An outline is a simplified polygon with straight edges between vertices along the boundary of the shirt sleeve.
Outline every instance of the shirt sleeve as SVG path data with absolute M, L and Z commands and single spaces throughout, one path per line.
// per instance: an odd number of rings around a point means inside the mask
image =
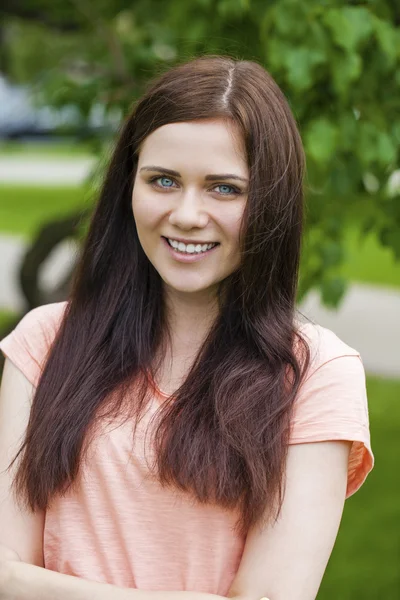
M 35 387 L 37 385 L 42 371 L 51 345 L 54 340 L 64 310 L 67 302 L 60 302 L 37 307 L 28 312 L 19 322 L 13 331 L 0 341 L 0 349 L 6 357 L 10 359 L 13 363 Z
M 346 440 L 352 442 L 349 460 L 346 498 L 352 495 L 360 488 L 374 464 L 374 458 L 371 448 L 365 371 L 360 355 L 355 352 L 347 355 L 337 356 L 325 361 L 306 378 L 300 389 L 295 402 L 290 441 L 291 444 L 337 440 Z

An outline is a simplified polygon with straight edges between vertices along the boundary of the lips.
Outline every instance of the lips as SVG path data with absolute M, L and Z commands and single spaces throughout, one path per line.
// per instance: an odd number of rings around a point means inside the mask
M 186 245 L 191 244 L 196 245 L 201 244 L 199 245 L 210 244 L 214 244 L 216 245 L 220 243 L 212 240 L 198 240 L 182 238 L 176 238 L 172 236 L 161 236 L 165 239 L 171 241 L 175 241 L 179 243 L 183 243 Z
M 179 262 L 188 263 L 197 262 L 203 259 L 210 254 L 216 251 L 220 244 L 218 243 L 202 244 L 204 245 L 191 243 L 187 245 L 181 242 L 160 236 L 162 240 L 172 257 Z

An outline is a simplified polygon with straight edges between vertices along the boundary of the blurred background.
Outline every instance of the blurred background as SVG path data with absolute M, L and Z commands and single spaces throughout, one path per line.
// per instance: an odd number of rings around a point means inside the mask
M 338 538 L 319 593 L 318 600 L 400 599 L 400 480 L 398 476 L 400 408 L 400 60 L 400 5 L 398 0 L 302 0 L 15 0 L 0 8 L 0 337 L 4 337 L 28 310 L 36 306 L 65 299 L 77 255 L 119 125 L 149 78 L 182 60 L 204 53 L 222 53 L 263 63 L 281 86 L 299 123 L 307 155 L 307 216 L 298 302 L 301 310 L 360 351 L 366 369 L 372 442 L 377 465 L 359 492 L 347 501 Z

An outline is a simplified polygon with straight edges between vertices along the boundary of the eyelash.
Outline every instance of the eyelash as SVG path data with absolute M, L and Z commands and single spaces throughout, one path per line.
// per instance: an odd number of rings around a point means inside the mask
M 159 189 L 168 189 L 168 187 L 166 187 L 159 185 L 155 183 L 158 179 L 165 178 L 172 180 L 170 181 L 175 181 L 172 177 L 165 175 L 159 175 L 150 179 L 149 182 L 150 184 Z M 237 195 L 241 194 L 241 191 L 235 187 L 229 184 L 219 184 L 213 187 L 225 186 L 231 188 L 233 191 L 229 193 L 225 193 L 217 192 L 224 196 Z

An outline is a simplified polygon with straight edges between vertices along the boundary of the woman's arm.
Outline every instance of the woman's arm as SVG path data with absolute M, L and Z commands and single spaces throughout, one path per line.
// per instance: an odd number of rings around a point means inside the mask
M 255 528 L 248 536 L 239 569 L 227 595 L 230 598 L 238 600 L 258 600 L 265 595 L 272 600 L 315 600 L 338 530 L 342 514 L 346 491 L 348 459 L 351 443 L 343 441 L 291 445 L 289 449 L 286 478 L 286 492 L 281 515 L 276 523 L 264 528 Z M 0 600 L 84 600 L 193 600 L 218 600 L 221 596 L 195 592 L 145 591 L 92 582 L 18 562 L 7 562 L 8 581 L 3 585 L 4 591 Z
M 12 483 L 18 464 L 18 460 L 9 471 L 8 466 L 16 454 L 24 438 L 31 410 L 31 403 L 34 392 L 34 387 L 17 367 L 7 358 L 4 366 L 0 390 L 0 543 L 16 552 L 23 561 L 43 567 L 43 543 L 44 513 L 40 511 L 33 513 L 21 507 L 17 501 L 12 489 Z
M 277 522 L 264 527 L 255 528 L 248 534 L 240 565 L 226 597 L 232 598 L 243 596 L 256 599 L 266 595 L 273 600 L 315 600 L 339 529 L 346 494 L 348 463 L 351 441 L 325 441 L 321 442 L 296 444 L 289 446 L 286 477 L 286 491 L 281 513 Z
M 286 493 L 281 515 L 277 523 L 261 530 L 257 529 L 249 533 L 239 569 L 228 593 L 228 597 L 244 600 L 257 600 L 266 595 L 273 600 L 315 600 L 338 530 L 342 514 L 347 482 L 347 471 L 350 442 L 333 441 L 293 445 L 289 447 Z M 24 563 L 0 558 L 0 600 L 68 600 L 109 600 L 177 600 L 177 596 L 183 600 L 217 600 L 220 596 L 195 592 L 150 592 L 89 581 L 43 569 L 42 543 L 43 529 L 43 515 L 23 513 L 15 504 L 11 490 L 10 475 L 3 472 L 14 453 L 26 426 L 32 389 L 23 375 L 11 362 L 6 361 L 0 395 L 0 543 L 18 553 Z
M 122 588 L 117 586 L 85 580 L 74 576 L 66 575 L 29 564 L 21 562 L 6 560 L 0 566 L 0 600 L 126 600 L 226 600 L 224 597 L 207 593 L 179 591 L 145 591 L 129 588 Z

